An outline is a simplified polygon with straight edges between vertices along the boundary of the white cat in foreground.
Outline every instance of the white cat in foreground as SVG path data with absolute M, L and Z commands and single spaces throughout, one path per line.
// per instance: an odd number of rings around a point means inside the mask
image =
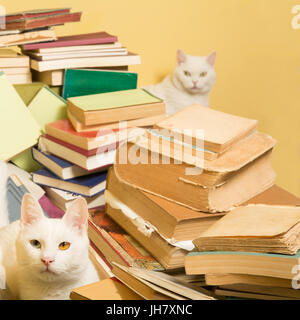
M 6 278 L 6 287 L 11 299 L 21 299 L 40 300 L 44 299 L 51 300 L 69 299 L 70 293 L 73 289 L 99 280 L 97 273 L 89 258 L 89 242 L 87 234 L 87 227 L 88 211 L 86 201 L 82 198 L 75 200 L 67 211 L 62 219 L 50 219 L 45 217 L 39 204 L 32 195 L 26 194 L 22 200 L 21 219 L 10 224 L 0 229 L 0 249 L 2 253 L 2 264 L 5 270 Z
M 216 56 L 216 51 L 212 52 L 210 55 L 202 57 L 198 56 L 193 56 L 186 54 L 180 49 L 177 52 L 177 61 L 174 73 L 169 75 L 161 82 L 155 85 L 145 87 L 146 90 L 165 101 L 166 105 L 166 110 L 167 116 L 171 115 L 192 104 L 198 104 L 209 107 L 209 94 L 212 88 L 216 78 L 214 67 Z

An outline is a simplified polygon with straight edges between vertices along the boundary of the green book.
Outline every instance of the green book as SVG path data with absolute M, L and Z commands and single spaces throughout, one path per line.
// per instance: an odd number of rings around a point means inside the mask
M 8 160 L 20 153 L 36 144 L 40 134 L 40 127 L 36 121 L 32 116 L 30 112 L 6 76 L 2 71 L 0 74 L 0 94 L 1 98 L 0 113 L 0 133 L 1 139 L 0 160 Z
M 102 70 L 71 69 L 67 69 L 65 72 L 64 79 L 63 98 L 66 99 L 73 97 L 102 93 L 125 90 L 133 89 L 137 89 L 137 83 L 138 75 L 135 73 L 122 71 Z
M 35 83 L 23 84 L 15 84 L 14 87 L 21 98 L 26 105 L 28 105 L 36 95 L 41 89 L 41 88 L 45 87 L 45 84 L 40 82 L 33 82 Z

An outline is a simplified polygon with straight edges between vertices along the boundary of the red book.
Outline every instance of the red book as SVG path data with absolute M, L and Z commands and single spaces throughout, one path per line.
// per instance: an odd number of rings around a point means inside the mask
M 115 141 L 119 141 L 118 136 L 119 129 L 107 129 L 96 131 L 83 132 L 79 132 L 75 131 L 72 125 L 68 119 L 63 119 L 47 124 L 45 128 L 46 134 L 47 134 L 62 141 L 64 141 L 70 144 L 75 145 L 80 148 L 86 150 L 91 150 L 102 146 L 111 144 Z
M 36 18 L 54 15 L 65 13 L 69 13 L 70 12 L 70 8 L 59 8 L 55 9 L 42 9 L 25 11 L 14 13 L 9 14 L 5 16 L 6 23 L 14 21 L 28 19 L 32 18 Z
M 50 140 L 72 150 L 81 154 L 87 157 L 94 156 L 97 154 L 102 153 L 109 151 L 114 150 L 119 147 L 119 142 L 114 143 L 107 145 L 101 146 L 101 147 L 89 150 L 85 150 L 74 145 L 61 140 L 47 134 L 46 133 L 45 137 Z
M 25 50 L 34 50 L 44 48 L 53 48 L 73 46 L 87 45 L 100 44 L 113 43 L 118 41 L 118 38 L 105 32 L 97 32 L 99 33 L 94 33 L 66 36 L 58 37 L 57 41 L 43 43 L 29 44 L 24 45 L 23 48 Z
M 40 197 L 39 203 L 43 209 L 50 218 L 62 218 L 64 214 L 64 211 L 59 208 L 48 199 L 46 195 L 44 195 L 41 199 Z
M 60 25 L 69 22 L 76 22 L 80 21 L 82 12 L 78 12 L 76 13 L 62 13 L 54 15 L 44 17 L 36 18 L 27 18 L 15 21 L 7 22 L 4 30 L 22 30 L 20 31 L 34 29 L 52 26 L 56 25 Z

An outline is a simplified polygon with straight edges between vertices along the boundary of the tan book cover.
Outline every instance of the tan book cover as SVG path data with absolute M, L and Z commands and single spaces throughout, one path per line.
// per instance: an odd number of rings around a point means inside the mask
M 185 133 L 188 137 L 190 134 L 194 145 L 196 145 L 197 139 L 195 130 L 200 129 L 204 130 L 204 148 L 216 152 L 223 152 L 236 142 L 245 137 L 256 130 L 257 124 L 257 120 L 254 120 L 233 115 L 218 111 L 210 108 L 197 105 L 191 105 L 178 112 L 175 114 L 156 124 L 155 128 L 169 130 L 169 134 L 172 135 L 181 134 L 183 129 L 192 129 L 192 133 Z
M 244 251 L 289 254 L 296 254 L 300 248 L 299 244 L 300 218 L 300 207 L 290 206 L 279 206 L 259 204 L 254 204 L 243 207 L 239 207 L 233 210 L 201 234 L 198 238 L 193 241 L 199 251 Z

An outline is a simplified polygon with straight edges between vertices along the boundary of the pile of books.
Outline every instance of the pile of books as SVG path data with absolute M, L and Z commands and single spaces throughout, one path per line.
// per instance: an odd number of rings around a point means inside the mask
M 62 8 L 60 9 L 47 9 L 27 11 L 9 14 L 1 18 L 0 48 L 14 46 L 18 46 L 28 44 L 48 42 L 56 40 L 56 36 L 52 26 L 59 25 L 69 22 L 76 22 L 81 20 L 81 12 L 73 13 L 70 12 L 70 8 Z M 0 69 L 8 75 L 10 81 L 15 84 L 26 83 L 31 83 L 30 60 L 26 55 L 22 54 L 15 50 L 1 50 L 0 55 Z
M 270 163 L 270 156 L 275 143 L 275 139 L 256 131 L 257 122 L 253 120 L 229 115 L 210 109 L 194 105 L 170 117 L 158 122 L 134 143 L 129 143 L 118 148 L 115 166 L 109 169 L 105 194 L 105 214 L 101 212 L 101 218 L 97 218 L 97 213 L 90 216 L 89 233 L 98 255 L 102 257 L 102 267 L 108 271 L 107 277 L 111 278 L 115 277 L 143 299 L 220 299 L 230 297 L 240 297 L 244 295 L 228 294 L 229 287 L 234 291 L 242 292 L 239 282 L 243 278 L 244 289 L 246 284 L 249 291 L 253 290 L 253 284 L 265 284 L 270 277 L 274 280 L 276 271 L 274 267 L 281 257 L 266 252 L 275 248 L 280 253 L 297 252 L 298 217 L 299 209 L 288 206 L 300 204 L 299 199 L 275 185 L 275 174 Z M 104 218 L 111 219 L 120 226 L 157 260 L 165 270 L 159 272 L 117 259 L 108 251 L 103 231 L 105 223 L 101 226 L 99 222 Z M 205 128 L 205 135 L 202 139 L 202 148 L 198 149 L 200 136 L 189 131 L 190 139 L 182 139 L 183 129 L 190 128 Z M 245 274 L 249 275 L 251 268 L 268 274 L 268 279 L 255 278 L 246 282 Z M 268 234 L 269 238 L 257 227 L 258 221 L 262 229 L 268 229 L 271 220 L 274 227 L 273 232 Z M 126 151 L 128 163 L 118 162 L 118 153 L 122 152 L 123 147 Z M 256 250 L 261 253 L 247 255 L 249 259 L 243 262 L 245 248 Z M 284 259 L 284 272 L 295 262 L 296 255 L 293 260 Z M 203 165 L 201 173 L 185 170 L 194 168 L 199 163 Z M 266 270 L 263 264 L 269 255 L 274 256 Z M 139 157 L 139 161 L 131 163 L 133 151 Z M 95 299 L 89 295 L 89 288 L 85 288 L 88 299 Z M 150 150 L 156 162 L 150 163 Z M 283 215 L 287 217 L 286 223 L 280 223 Z M 276 280 L 277 286 L 283 286 L 282 280 Z M 195 161 L 195 157 L 200 157 L 203 161 Z M 80 289 L 74 289 L 74 294 L 79 293 Z M 236 230 L 240 221 L 240 232 Z M 262 254 L 261 262 L 256 258 Z M 170 142 L 167 150 L 165 141 Z M 180 151 L 184 158 L 180 159 Z M 143 151 L 148 157 L 143 157 Z M 119 247 L 125 247 L 121 242 Z M 259 265 L 255 267 L 256 260 Z
M 299 274 L 299 232 L 300 216 L 299 199 L 295 197 L 287 202 L 291 205 L 271 205 L 259 204 L 236 208 L 193 241 L 198 251 L 189 254 L 186 259 L 185 266 L 187 274 L 205 274 L 207 285 L 211 286 L 216 294 L 221 296 L 272 300 L 293 299 L 300 299 L 298 282 Z
M 23 53 L 30 56 L 31 60 L 31 67 L 33 71 L 34 80 L 40 81 L 53 86 L 62 86 L 64 83 L 64 73 L 65 69 L 88 68 L 105 68 L 121 70 L 127 70 L 129 65 L 141 64 L 139 55 L 130 52 L 119 42 L 117 36 L 111 35 L 106 32 L 91 33 L 58 37 L 56 41 L 47 42 L 32 44 L 26 44 L 22 46 Z

